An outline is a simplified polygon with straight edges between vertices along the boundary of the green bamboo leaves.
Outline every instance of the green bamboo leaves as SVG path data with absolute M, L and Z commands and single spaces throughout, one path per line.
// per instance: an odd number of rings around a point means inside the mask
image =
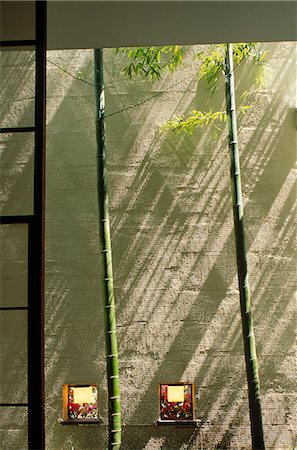
M 217 44 L 209 47 L 206 51 L 200 52 L 195 55 L 195 59 L 201 63 L 197 74 L 198 80 L 205 80 L 209 88 L 212 96 L 218 90 L 219 84 L 225 73 L 225 44 Z M 167 121 L 162 127 L 162 130 L 171 130 L 178 133 L 185 133 L 192 135 L 197 127 L 212 126 L 221 132 L 220 122 L 226 121 L 226 113 L 221 111 L 212 111 L 211 109 L 208 111 L 194 110 L 186 116 L 176 116 L 172 119 Z M 255 43 L 238 43 L 233 45 L 233 56 L 236 67 L 246 60 L 251 59 L 257 69 L 257 75 L 254 82 L 259 85 L 263 80 L 264 74 L 266 69 L 265 60 L 266 52 L 258 50 Z M 243 105 L 240 111 L 244 114 L 250 107 L 250 105 Z M 245 96 L 248 94 L 245 91 Z
M 225 60 L 225 44 L 219 44 L 213 45 L 206 51 L 200 52 L 195 56 L 195 59 L 200 61 L 201 63 L 198 73 L 198 79 L 205 79 L 209 87 L 212 94 L 218 89 L 219 82 L 223 75 L 225 70 L 224 62 Z M 266 52 L 257 49 L 256 43 L 237 43 L 233 45 L 233 58 L 235 67 L 239 66 L 244 60 L 251 59 L 256 67 L 262 70 L 265 66 L 265 60 Z M 256 82 L 260 81 L 260 70 L 259 75 L 256 79 Z
M 105 106 L 104 95 L 103 62 L 102 50 L 95 48 L 94 53 L 96 115 L 96 132 L 97 154 L 97 174 L 99 213 L 99 226 L 100 248 L 102 254 L 104 307 L 105 336 L 107 376 L 109 411 L 109 437 L 108 450 L 119 450 L 121 445 L 121 417 L 120 394 L 118 360 L 118 352 L 116 328 L 116 313 L 114 295 L 111 244 L 107 185 L 106 164 L 106 156 L 104 110 Z
M 123 72 L 127 77 L 132 78 L 133 75 L 140 75 L 145 78 L 152 79 L 160 79 L 163 72 L 167 70 L 170 72 L 174 71 L 183 61 L 183 48 L 178 45 L 173 46 L 153 47 L 154 46 L 146 47 L 128 47 L 118 48 L 115 52 L 125 54 L 129 61 L 129 63 L 124 67 Z
M 160 128 L 163 130 L 169 129 L 177 132 L 178 133 L 186 133 L 192 135 L 198 126 L 201 128 L 205 126 L 214 126 L 217 130 L 221 131 L 221 129 L 218 125 L 219 122 L 226 122 L 226 113 L 221 111 L 212 112 L 211 108 L 208 112 L 205 112 L 197 110 L 193 110 L 190 115 L 185 117 L 181 116 L 174 116 L 173 120 L 168 121 Z

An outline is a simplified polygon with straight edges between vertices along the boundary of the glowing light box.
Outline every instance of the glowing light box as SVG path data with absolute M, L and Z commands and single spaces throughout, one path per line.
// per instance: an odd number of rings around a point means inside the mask
M 63 388 L 63 420 L 67 422 L 98 422 L 98 392 L 96 384 L 86 385 L 76 385 L 66 384 Z
M 168 402 L 184 402 L 185 392 L 184 386 L 170 386 L 170 384 L 167 388 L 167 392 Z
M 93 388 L 92 386 L 88 386 L 86 387 L 72 387 L 73 395 L 73 403 L 76 404 L 83 404 L 85 403 L 89 404 L 93 403 Z

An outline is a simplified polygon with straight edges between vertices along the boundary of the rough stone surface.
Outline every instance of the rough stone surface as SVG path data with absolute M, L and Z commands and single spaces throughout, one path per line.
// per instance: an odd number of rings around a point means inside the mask
M 195 109 L 224 109 L 223 84 L 212 100 L 203 82 L 196 79 L 197 64 L 191 57 L 198 48 L 188 47 L 186 54 L 186 64 L 173 74 L 157 82 L 125 79 L 120 73 L 121 65 L 113 50 L 105 51 L 106 115 L 109 191 L 121 383 L 123 433 L 122 450 L 250 450 L 251 444 L 234 245 L 226 130 L 215 136 L 213 130 L 198 130 L 190 137 L 160 131 L 160 126 L 174 114 L 183 114 Z M 96 187 L 96 151 L 94 127 L 93 52 L 89 51 L 48 52 L 47 180 L 46 207 L 46 450 L 105 450 L 107 446 L 107 398 L 97 219 L 98 215 Z M 244 115 L 238 112 L 238 122 L 251 292 L 260 376 L 266 448 L 275 450 L 292 449 L 296 446 L 296 318 L 296 304 L 293 295 L 296 285 L 295 235 L 296 231 L 296 170 L 294 164 L 296 149 L 295 102 L 296 76 L 295 71 L 296 43 L 264 44 L 270 69 L 264 87 L 251 86 L 253 71 L 248 64 L 235 70 L 237 98 L 247 89 L 252 89 L 248 97 L 238 101 L 239 105 L 249 103 L 252 108 Z M 201 420 L 197 428 L 158 427 L 158 383 L 181 381 L 195 382 L 196 417 Z M 8 175 L 1 198 L 4 211 L 31 206 L 30 182 L 32 150 L 28 137 L 23 137 L 23 146 L 9 139 L 2 144 L 20 151 L 18 155 L 9 154 L 5 160 Z M 100 425 L 61 426 L 63 383 L 98 383 Z M 14 82 L 17 87 L 3 114 L 5 125 L 22 125 L 31 103 L 24 107 L 16 93 L 30 97 L 32 62 L 28 56 L 15 55 L 12 59 L 5 57 L 8 87 Z M 5 236 L 4 301 L 11 296 L 11 277 L 15 272 L 25 293 L 23 245 Z M 23 449 L 26 438 L 26 416 L 16 419 L 16 413 L 3 412 L 1 449 Z M 7 345 L 0 356 L 11 362 L 10 379 L 14 380 L 20 366 L 13 352 L 15 328 L 4 329 Z M 21 400 L 26 386 L 20 382 L 17 389 L 11 385 L 15 398 Z M 23 68 L 18 78 L 14 73 L 16 63 Z M 18 302 L 23 302 L 20 286 L 15 294 Z

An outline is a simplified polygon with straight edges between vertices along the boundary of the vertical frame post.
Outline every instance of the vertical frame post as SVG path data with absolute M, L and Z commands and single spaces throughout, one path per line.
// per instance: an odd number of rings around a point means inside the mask
M 46 1 L 36 1 L 36 59 L 35 64 L 36 68 L 35 89 L 35 126 L 34 171 L 34 215 L 32 223 L 29 227 L 29 254 L 28 319 L 28 437 L 30 450 L 43 450 L 45 446 L 44 419 L 44 220 L 45 198 L 45 131 L 46 83 Z

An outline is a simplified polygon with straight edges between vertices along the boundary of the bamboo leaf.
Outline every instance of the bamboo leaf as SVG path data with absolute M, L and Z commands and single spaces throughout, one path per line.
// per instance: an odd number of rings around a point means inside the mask
M 123 72 L 124 76 L 128 74 L 131 79 L 133 75 L 137 76 L 141 74 L 146 78 L 153 80 L 156 79 L 160 79 L 163 72 L 167 70 L 171 72 L 175 70 L 183 62 L 183 48 L 177 44 L 173 46 L 153 47 L 138 47 L 134 48 L 128 47 L 116 49 L 116 53 L 122 53 L 131 61 L 124 67 Z M 127 70 L 127 65 L 130 66 L 130 70 Z M 141 66 L 142 70 L 139 70 Z
M 252 107 L 249 105 L 242 105 L 244 106 L 240 106 L 242 107 L 240 108 L 242 113 L 244 114 Z

